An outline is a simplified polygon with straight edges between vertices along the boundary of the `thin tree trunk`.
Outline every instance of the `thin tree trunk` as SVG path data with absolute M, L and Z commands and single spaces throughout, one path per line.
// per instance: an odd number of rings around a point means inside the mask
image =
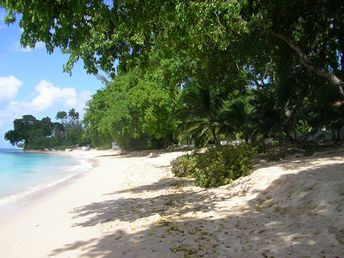
M 215 128 L 211 128 L 211 131 L 212 137 L 215 143 L 215 146 L 219 146 L 219 144 L 215 130 L 217 130 Z
M 332 138 L 333 143 L 337 142 L 336 141 L 336 130 L 333 128 L 331 128 Z
M 337 136 L 337 140 L 338 142 L 341 141 L 341 137 L 340 132 L 341 129 L 337 127 L 336 130 Z

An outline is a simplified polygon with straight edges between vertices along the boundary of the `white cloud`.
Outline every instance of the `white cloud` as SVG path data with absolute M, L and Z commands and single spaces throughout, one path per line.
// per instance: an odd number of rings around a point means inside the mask
M 35 116 L 42 114 L 45 116 L 49 114 L 42 113 L 54 109 L 62 110 L 65 109 L 76 108 L 76 110 L 80 112 L 85 106 L 86 101 L 90 98 L 91 94 L 90 92 L 85 91 L 78 94 L 75 88 L 70 87 L 60 88 L 55 86 L 51 83 L 45 80 L 41 80 L 36 87 L 32 98 L 28 100 L 20 101 L 11 100 L 8 104 L 4 109 L 0 110 L 0 124 L 20 117 L 25 114 L 31 114 Z
M 7 99 L 11 99 L 15 97 L 18 91 L 18 90 L 22 85 L 22 81 L 13 76 L 8 76 L 6 77 L 0 77 L 0 100 Z
M 51 83 L 47 81 L 43 80 L 36 86 L 35 91 L 37 94 L 34 99 L 29 102 L 25 103 L 18 103 L 21 104 L 28 105 L 32 110 L 37 111 L 41 111 L 45 110 L 50 107 L 54 104 L 59 101 L 63 101 L 66 105 L 66 106 L 71 107 L 76 105 L 77 101 L 76 96 L 77 98 L 76 90 L 73 88 L 60 88 L 56 87 Z
M 23 47 L 20 43 L 21 42 L 17 41 L 13 43 L 11 47 L 12 50 L 18 52 L 24 52 L 26 53 L 31 52 L 35 50 L 43 49 L 45 46 L 46 45 L 42 42 L 37 42 L 34 48 L 27 47 Z

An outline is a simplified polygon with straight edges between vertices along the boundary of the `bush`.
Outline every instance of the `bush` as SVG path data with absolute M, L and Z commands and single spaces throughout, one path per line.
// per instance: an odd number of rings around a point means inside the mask
M 237 146 L 232 146 L 218 147 L 207 150 L 205 153 L 201 154 L 197 160 L 197 164 L 195 174 L 196 184 L 202 187 L 215 187 L 231 183 L 234 180 L 249 173 L 252 167 L 251 161 L 254 153 L 252 148 L 248 145 L 241 145 Z
M 172 167 L 172 171 L 175 176 L 180 177 L 192 177 L 196 167 L 197 154 L 193 154 L 191 155 L 188 154 L 181 156 L 171 162 Z
M 203 153 L 183 156 L 175 160 L 172 164 L 172 171 L 176 176 L 183 177 L 191 177 L 195 178 L 195 182 L 198 186 L 205 187 L 216 187 L 230 183 L 234 180 L 249 173 L 252 167 L 252 163 L 251 162 L 254 152 L 251 146 L 245 144 L 237 146 L 224 146 L 212 148 Z

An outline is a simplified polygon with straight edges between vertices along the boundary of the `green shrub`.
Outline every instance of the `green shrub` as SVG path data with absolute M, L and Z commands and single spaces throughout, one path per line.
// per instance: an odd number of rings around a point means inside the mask
M 234 180 L 249 173 L 252 167 L 252 163 L 251 162 L 254 152 L 251 146 L 244 144 L 237 146 L 224 146 L 212 148 L 203 153 L 190 155 L 187 155 L 180 157 L 172 163 L 172 171 L 176 176 L 183 177 L 191 177 L 195 178 L 195 182 L 198 186 L 205 187 L 216 187 L 230 183 Z
M 231 183 L 234 180 L 249 173 L 252 167 L 251 161 L 254 153 L 252 148 L 248 145 L 240 145 L 238 146 L 226 146 L 209 149 L 204 153 L 199 156 L 197 160 L 197 164 L 195 174 L 196 184 L 202 187 L 215 187 Z
M 192 177 L 195 170 L 197 157 L 198 154 L 193 154 L 191 155 L 187 154 L 182 156 L 181 156 L 171 162 L 172 167 L 172 171 L 175 176 L 180 177 Z

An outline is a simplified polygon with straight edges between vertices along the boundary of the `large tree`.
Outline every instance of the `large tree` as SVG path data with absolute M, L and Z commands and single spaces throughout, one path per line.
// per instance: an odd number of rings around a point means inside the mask
M 44 118 L 40 120 L 31 115 L 25 115 L 20 119 L 15 119 L 13 123 L 14 129 L 9 131 L 5 135 L 5 139 L 11 142 L 11 144 L 26 148 L 27 149 L 39 149 L 50 148 L 54 144 L 53 140 L 54 132 L 58 126 L 56 123 L 52 123 L 49 117 Z

